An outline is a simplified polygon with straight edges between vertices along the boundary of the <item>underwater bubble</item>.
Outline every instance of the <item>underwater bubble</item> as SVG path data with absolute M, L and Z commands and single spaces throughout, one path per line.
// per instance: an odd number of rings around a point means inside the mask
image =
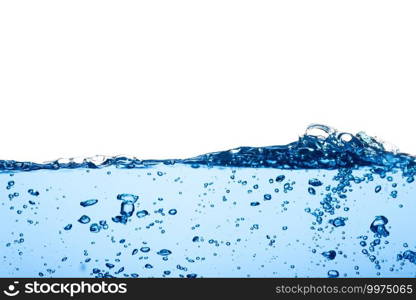
M 122 200 L 123 201 L 135 203 L 139 198 L 139 196 L 131 194 L 124 193 L 122 194 L 118 194 L 117 197 L 118 200 Z
M 27 191 L 30 195 L 35 196 L 39 196 L 40 193 L 39 192 L 32 189 L 28 189 L 28 191 Z
M 323 184 L 320 180 L 316 178 L 313 178 L 309 180 L 308 183 L 310 185 L 316 187 L 321 186 Z
M 161 256 L 167 256 L 171 254 L 172 252 L 170 250 L 166 249 L 162 249 L 156 253 Z
M 338 278 L 339 276 L 339 272 L 336 270 L 329 270 L 327 274 L 329 278 Z
M 312 195 L 315 195 L 316 193 L 315 189 L 311 187 L 308 188 L 308 193 Z
M 83 215 L 78 219 L 78 223 L 79 221 L 80 223 L 85 224 L 89 223 L 91 219 L 87 215 Z
M 148 247 L 141 247 L 140 250 L 141 252 L 146 253 L 150 251 L 150 248 Z
M 80 203 L 81 206 L 86 207 L 94 205 L 99 201 L 96 199 L 88 199 L 90 200 L 86 200 L 81 202 Z
M 72 226 L 72 224 L 69 224 L 65 226 L 64 229 L 64 230 L 69 231 L 67 230 L 71 230 Z
M 96 223 L 94 223 L 90 225 L 90 230 L 91 232 L 96 233 L 100 231 L 100 225 Z
M 280 182 L 284 181 L 285 177 L 285 175 L 281 175 L 277 176 L 275 180 L 276 182 Z
M 177 210 L 175 209 L 171 209 L 167 212 L 171 215 L 176 215 L 177 214 Z
M 134 209 L 134 204 L 130 202 L 123 202 L 121 205 L 120 213 L 122 216 L 131 217 L 133 215 Z
M 273 197 L 269 194 L 265 194 L 264 196 L 264 200 L 271 200 L 272 198 Z
M 338 227 L 345 226 L 345 222 L 346 218 L 340 217 L 334 219 L 329 221 L 329 223 L 333 225 L 334 227 Z
M 376 216 L 374 220 L 371 224 L 370 226 L 370 230 L 380 236 L 385 237 L 389 236 L 389 233 L 385 226 L 388 222 L 388 220 L 386 217 L 382 216 Z
M 326 258 L 330 260 L 331 260 L 335 259 L 336 255 L 336 251 L 332 250 L 324 252 L 321 254 Z
M 403 254 L 402 256 L 403 258 L 408 260 L 412 263 L 416 264 L 416 252 L 410 250 L 406 250 Z
M 106 221 L 105 220 L 101 220 L 100 219 L 99 224 L 103 229 L 108 229 L 108 225 Z
M 138 218 L 142 218 L 149 215 L 148 211 L 146 210 L 140 210 L 142 211 L 138 211 L 136 214 L 136 215 Z

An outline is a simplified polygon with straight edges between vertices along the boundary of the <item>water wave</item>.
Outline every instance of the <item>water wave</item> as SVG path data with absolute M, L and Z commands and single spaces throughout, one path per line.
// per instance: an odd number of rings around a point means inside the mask
M 120 156 L 113 157 L 97 156 L 92 158 L 76 159 L 60 159 L 45 163 L 23 162 L 12 160 L 0 160 L 0 171 L 29 171 L 43 169 L 51 170 L 60 169 L 89 168 L 93 169 L 114 166 L 118 168 L 142 168 L 162 163 L 166 165 L 178 164 L 190 164 L 194 167 L 205 166 L 241 167 L 291 169 L 323 169 L 356 168 L 366 166 L 378 167 L 384 170 L 401 169 L 407 177 L 413 177 L 416 173 L 416 158 L 408 154 L 387 150 L 384 144 L 376 139 L 362 132 L 355 134 L 339 132 L 332 128 L 324 125 L 315 124 L 309 126 L 304 134 L 296 141 L 286 145 L 280 145 L 260 147 L 252 147 L 246 146 L 224 151 L 209 153 L 186 159 L 173 159 L 159 160 L 155 159 L 143 160 L 134 157 Z

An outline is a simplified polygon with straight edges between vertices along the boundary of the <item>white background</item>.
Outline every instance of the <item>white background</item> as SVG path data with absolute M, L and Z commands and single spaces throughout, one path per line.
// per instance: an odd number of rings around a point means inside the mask
M 295 140 L 310 123 L 323 123 L 345 131 L 356 132 L 362 130 L 397 145 L 403 151 L 416 154 L 415 123 L 416 71 L 416 1 L 334 1 L 232 1 L 226 0 L 192 1 L 86 1 L 0 1 L 0 159 L 45 161 L 61 157 L 128 154 L 143 158 L 184 157 L 244 145 L 284 144 Z

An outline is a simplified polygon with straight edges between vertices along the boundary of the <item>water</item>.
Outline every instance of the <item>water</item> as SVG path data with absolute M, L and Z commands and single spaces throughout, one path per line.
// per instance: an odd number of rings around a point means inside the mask
M 248 147 L 208 154 L 187 160 L 143 161 L 133 158 L 120 157 L 97 160 L 88 159 L 81 161 L 63 160 L 42 164 L 0 161 L 0 192 L 1 210 L 0 245 L 1 249 L 0 276 L 5 277 L 306 277 L 416 277 L 416 195 L 414 178 L 416 174 L 415 158 L 405 154 L 386 151 L 380 142 L 362 133 L 355 135 L 339 133 L 323 125 L 314 125 L 297 141 L 288 145 L 258 148 Z

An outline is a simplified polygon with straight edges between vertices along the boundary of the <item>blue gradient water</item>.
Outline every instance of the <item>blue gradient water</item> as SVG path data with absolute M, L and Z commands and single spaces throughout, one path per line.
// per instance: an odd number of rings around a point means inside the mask
M 288 145 L 258 148 L 246 147 L 204 155 L 187 160 L 145 161 L 122 157 L 106 159 L 99 163 L 93 160 L 75 161 L 59 161 L 43 164 L 0 161 L 0 247 L 1 251 L 0 276 L 5 277 L 292 277 L 416 277 L 416 192 L 415 188 L 416 162 L 413 156 L 385 151 L 382 144 L 364 134 L 341 134 L 325 126 L 315 124 L 298 141 Z M 322 136 L 308 134 L 312 130 L 320 130 Z

